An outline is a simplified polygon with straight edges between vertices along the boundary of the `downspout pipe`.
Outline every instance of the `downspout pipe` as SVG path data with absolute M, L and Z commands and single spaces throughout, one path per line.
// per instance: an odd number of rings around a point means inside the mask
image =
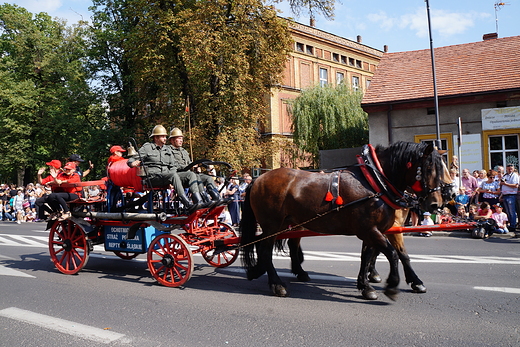
M 393 144 L 393 140 L 392 123 L 392 112 L 393 108 L 392 104 L 390 104 L 387 111 L 387 128 L 388 142 L 390 144 L 388 145 Z

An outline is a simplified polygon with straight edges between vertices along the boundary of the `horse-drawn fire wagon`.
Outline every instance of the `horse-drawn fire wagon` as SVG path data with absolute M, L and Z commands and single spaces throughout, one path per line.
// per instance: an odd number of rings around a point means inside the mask
M 122 259 L 131 259 L 140 254 L 146 254 L 148 267 L 153 277 L 162 285 L 176 287 L 183 285 L 190 279 L 194 269 L 193 255 L 199 253 L 208 264 L 217 267 L 225 267 L 234 263 L 239 254 L 239 249 L 250 248 L 252 243 L 262 242 L 271 237 L 267 248 L 270 253 L 275 239 L 298 239 L 302 237 L 332 234 L 356 235 L 365 242 L 363 234 L 352 227 L 352 213 L 366 215 L 384 207 L 387 216 L 393 216 L 388 196 L 395 197 L 398 190 L 404 191 L 407 185 L 416 187 L 417 193 L 426 199 L 433 194 L 439 194 L 442 179 L 436 178 L 428 162 L 426 154 L 420 153 L 414 161 L 404 160 L 388 177 L 382 175 L 384 164 L 377 169 L 370 164 L 360 163 L 361 167 L 340 175 L 318 174 L 311 179 L 323 186 L 323 192 L 311 191 L 317 198 L 306 201 L 315 215 L 297 217 L 294 210 L 292 219 L 274 214 L 288 211 L 286 207 L 269 214 L 261 215 L 266 221 L 258 222 L 264 235 L 254 235 L 257 225 L 256 219 L 251 219 L 253 242 L 240 237 L 235 229 L 218 218 L 226 205 L 218 205 L 199 209 L 188 215 L 176 200 L 171 202 L 165 188 L 149 187 L 138 173 L 136 168 L 129 168 L 124 159 L 111 165 L 108 170 L 108 181 L 82 182 L 74 185 L 81 186 L 99 185 L 106 186 L 105 193 L 101 199 L 80 199 L 69 202 L 72 218 L 64 220 L 53 220 L 48 223 L 50 256 L 57 269 L 64 274 L 76 274 L 85 266 L 94 245 L 104 245 L 104 250 L 113 252 Z M 391 227 L 393 220 L 385 221 L 385 215 L 380 216 L 384 234 L 441 230 L 473 229 L 479 227 L 475 222 L 455 223 L 422 227 Z M 368 168 L 377 173 L 375 184 L 384 186 L 396 181 L 396 177 L 406 178 L 391 194 L 385 187 L 382 192 L 367 183 L 360 172 Z M 335 209 L 326 206 L 330 203 L 322 198 L 335 182 L 339 185 L 335 194 L 336 204 L 341 196 L 344 201 Z M 262 223 L 267 224 L 270 217 L 280 219 L 281 228 L 267 232 Z M 248 278 L 252 280 L 266 271 L 256 265 L 254 270 L 249 269 Z M 350 197 L 349 186 L 358 185 L 359 197 Z M 269 206 L 269 201 L 257 199 L 258 209 Z M 121 193 L 121 189 L 133 189 L 134 193 L 130 198 Z M 292 197 L 276 203 L 289 203 L 296 198 Z M 424 177 L 435 179 L 441 183 L 429 183 Z M 368 270 L 363 270 L 361 277 L 366 280 Z M 344 215 L 348 216 L 346 224 L 340 224 Z M 440 165 L 436 174 L 442 177 L 442 169 Z M 330 220 L 341 226 L 333 229 Z M 396 162 L 389 156 L 388 163 Z M 297 274 L 293 260 L 293 272 Z M 409 150 L 417 151 L 416 146 Z M 353 182 L 342 181 L 346 178 Z M 374 298 L 368 293 L 367 298 Z M 407 278 L 408 284 L 413 282 Z M 300 174 L 295 172 L 288 175 Z

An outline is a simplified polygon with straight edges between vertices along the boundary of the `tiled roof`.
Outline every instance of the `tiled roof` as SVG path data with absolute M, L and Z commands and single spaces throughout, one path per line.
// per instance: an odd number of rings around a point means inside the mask
M 453 96 L 477 93 L 520 89 L 520 35 L 465 44 L 434 48 L 438 97 Z M 370 85 L 363 99 L 363 105 L 378 104 L 398 101 L 419 100 L 427 98 L 434 98 L 430 50 L 420 50 L 384 54 L 373 77 Z

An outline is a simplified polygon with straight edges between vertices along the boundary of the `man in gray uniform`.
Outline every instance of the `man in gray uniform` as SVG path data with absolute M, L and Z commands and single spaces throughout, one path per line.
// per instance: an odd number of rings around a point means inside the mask
M 146 143 L 138 150 L 139 154 L 129 158 L 127 163 L 129 167 L 135 167 L 141 165 L 146 167 L 149 180 L 152 185 L 158 187 L 164 187 L 172 184 L 178 197 L 182 203 L 187 209 L 190 214 L 200 207 L 201 198 L 196 185 L 190 188 L 192 195 L 193 204 L 188 200 L 184 192 L 181 180 L 176 170 L 175 160 L 170 146 L 166 145 L 166 141 L 168 134 L 165 128 L 161 124 L 154 127 L 150 136 L 154 141 Z
M 182 182 L 190 187 L 194 184 L 198 184 L 199 192 L 204 196 L 206 190 L 203 188 L 206 188 L 214 203 L 220 202 L 220 195 L 216 188 L 214 180 L 211 176 L 204 174 L 196 174 L 191 171 L 177 172 L 181 178 Z M 172 152 L 174 156 L 176 168 L 177 170 L 181 170 L 193 162 L 192 161 L 187 151 L 182 147 L 183 143 L 183 132 L 178 128 L 173 128 L 170 133 L 169 139 L 171 146 Z M 209 200 L 209 199 L 206 194 L 206 199 Z M 192 177 L 196 177 L 194 181 Z

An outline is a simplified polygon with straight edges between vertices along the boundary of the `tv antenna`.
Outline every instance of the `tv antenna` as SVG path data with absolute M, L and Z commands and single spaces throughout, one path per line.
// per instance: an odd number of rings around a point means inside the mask
M 498 36 L 498 12 L 503 6 L 508 5 L 509 5 L 509 3 L 496 1 L 494 5 L 495 12 L 496 30 L 497 38 Z

